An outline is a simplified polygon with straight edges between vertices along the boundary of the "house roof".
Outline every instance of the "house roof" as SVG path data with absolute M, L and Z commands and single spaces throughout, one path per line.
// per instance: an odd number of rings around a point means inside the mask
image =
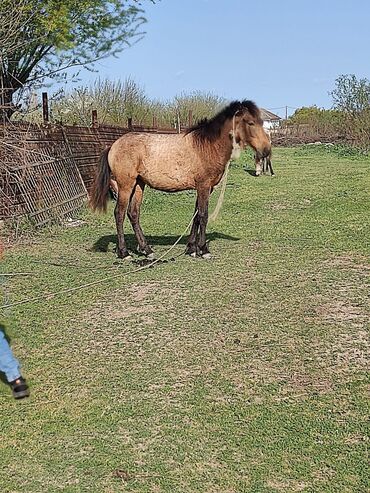
M 281 117 L 263 108 L 260 108 L 261 112 L 261 116 L 264 121 L 276 121 L 281 120 Z

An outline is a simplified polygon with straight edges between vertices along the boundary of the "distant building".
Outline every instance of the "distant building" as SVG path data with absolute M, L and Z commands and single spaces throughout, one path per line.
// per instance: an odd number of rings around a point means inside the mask
M 264 122 L 263 125 L 265 129 L 271 130 L 278 127 L 279 126 L 282 119 L 282 118 L 275 114 L 263 108 L 261 108 L 261 115 Z

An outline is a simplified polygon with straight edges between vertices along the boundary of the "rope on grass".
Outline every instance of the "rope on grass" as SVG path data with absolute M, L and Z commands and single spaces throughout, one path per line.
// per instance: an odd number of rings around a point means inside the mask
M 183 232 L 169 249 L 164 252 L 159 258 L 155 259 L 150 263 L 144 266 L 142 266 L 134 270 L 122 273 L 118 273 L 104 278 L 71 288 L 67 288 L 35 297 L 21 300 L 16 302 L 6 304 L 1 306 L 0 309 L 7 309 L 12 307 L 31 303 L 35 303 L 41 301 L 51 299 L 59 295 L 72 293 L 76 291 L 85 289 L 95 285 L 101 284 L 108 281 L 131 274 L 133 274 L 151 267 L 157 263 L 170 253 L 181 240 L 187 232 L 191 225 L 198 211 L 197 209 Z
M 22 276 L 35 275 L 35 273 L 29 272 L 16 272 L 12 273 L 0 273 L 0 277 L 5 277 Z
M 226 189 L 228 173 L 230 164 L 230 160 L 226 165 L 225 171 L 224 174 L 222 178 L 222 184 L 220 194 L 216 205 L 215 208 L 209 218 L 209 221 L 214 222 L 217 218 L 222 207 L 224 199 Z

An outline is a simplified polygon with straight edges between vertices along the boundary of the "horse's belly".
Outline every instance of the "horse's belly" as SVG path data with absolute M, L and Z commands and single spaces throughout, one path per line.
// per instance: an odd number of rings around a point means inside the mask
M 185 169 L 184 167 L 179 165 L 180 166 L 173 166 L 167 169 L 162 167 L 158 168 L 152 166 L 150 170 L 144 166 L 140 173 L 141 178 L 152 188 L 169 192 L 173 192 L 195 188 L 195 182 L 194 177 L 190 170 Z

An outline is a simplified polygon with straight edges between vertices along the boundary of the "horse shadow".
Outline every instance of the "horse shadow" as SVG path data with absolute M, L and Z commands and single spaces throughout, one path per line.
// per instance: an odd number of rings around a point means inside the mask
M 244 171 L 250 175 L 254 177 L 258 176 L 256 175 L 256 171 L 257 170 L 253 169 L 244 168 Z
M 110 243 L 116 245 L 117 241 L 117 235 L 113 234 L 100 237 L 89 250 L 93 252 L 108 252 Z M 157 246 L 171 246 L 178 240 L 178 236 L 171 235 L 153 236 L 148 235 L 146 238 L 149 244 L 154 248 Z M 207 234 L 207 243 L 220 239 L 230 241 L 239 241 L 240 238 L 213 231 L 212 233 Z M 125 234 L 125 239 L 128 249 L 133 251 L 136 249 L 137 241 L 134 234 Z M 187 243 L 187 237 L 184 236 L 178 243 L 185 246 Z

